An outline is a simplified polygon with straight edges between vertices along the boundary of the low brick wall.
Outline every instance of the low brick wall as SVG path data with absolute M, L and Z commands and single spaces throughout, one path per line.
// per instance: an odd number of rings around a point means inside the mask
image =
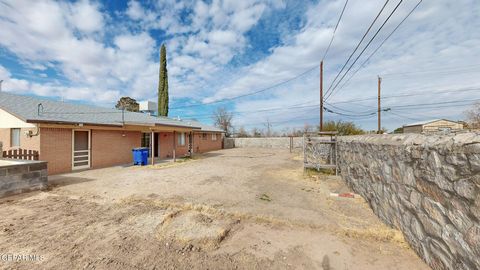
M 373 135 L 340 137 L 338 144 L 339 162 L 342 176 L 355 192 L 363 196 L 368 202 L 375 213 L 386 223 L 401 230 L 412 247 L 433 269 L 480 269 L 480 133 L 466 133 L 448 136 L 411 134 L 393 135 Z
M 47 162 L 39 161 L 12 160 L 8 159 L 0 159 L 0 197 L 21 193 L 29 191 L 43 189 L 47 187 L 48 178 L 47 171 Z

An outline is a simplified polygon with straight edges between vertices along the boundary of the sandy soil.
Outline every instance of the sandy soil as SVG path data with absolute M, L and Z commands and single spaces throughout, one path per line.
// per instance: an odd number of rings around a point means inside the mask
M 0 199 L 0 254 L 34 254 L 42 256 L 42 260 L 13 262 L 0 260 L 0 267 L 4 269 L 193 269 L 429 269 L 406 244 L 400 232 L 387 227 L 380 222 L 361 198 L 342 198 L 329 196 L 331 192 L 344 192 L 349 191 L 340 178 L 332 176 L 304 174 L 300 157 L 282 150 L 264 149 L 232 149 L 209 153 L 196 159 L 180 163 L 141 167 L 117 167 L 73 173 L 49 178 L 52 187 L 47 192 L 36 192 Z

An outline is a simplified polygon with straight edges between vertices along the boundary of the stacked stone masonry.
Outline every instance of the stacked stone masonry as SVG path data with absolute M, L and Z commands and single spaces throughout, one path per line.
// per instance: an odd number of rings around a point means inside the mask
M 338 143 L 339 164 L 343 178 L 355 192 L 363 196 L 377 215 L 386 223 L 401 230 L 412 248 L 434 269 L 480 269 L 480 133 L 465 133 L 454 135 L 426 135 L 416 134 L 352 136 L 340 137 Z

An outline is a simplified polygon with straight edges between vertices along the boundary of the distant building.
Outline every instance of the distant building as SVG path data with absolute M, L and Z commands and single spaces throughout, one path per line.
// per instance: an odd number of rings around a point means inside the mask
M 453 121 L 444 119 L 434 119 L 432 120 L 425 121 L 409 124 L 403 126 L 403 133 L 424 133 L 445 132 L 457 131 L 463 129 L 463 124 L 458 122 Z

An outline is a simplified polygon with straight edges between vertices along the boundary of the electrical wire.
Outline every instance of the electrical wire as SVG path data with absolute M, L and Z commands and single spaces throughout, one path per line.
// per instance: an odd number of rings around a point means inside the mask
M 318 66 L 315 66 L 303 72 L 302 73 L 291 78 L 268 87 L 249 93 L 227 98 L 222 99 L 210 102 L 204 102 L 206 103 L 188 105 L 173 107 L 170 108 L 171 110 L 178 109 L 194 107 L 203 106 L 213 104 L 220 103 L 237 99 L 257 94 L 264 92 L 285 84 L 301 77 L 305 75 L 318 68 Z
M 386 78 L 393 76 L 402 76 L 406 75 L 419 74 L 424 75 L 424 73 L 428 73 L 441 72 L 443 73 L 448 72 L 457 72 L 470 71 L 474 68 L 476 68 L 480 67 L 480 65 L 476 64 L 478 65 L 469 65 L 463 66 L 451 67 L 436 69 L 430 69 L 414 71 L 405 72 L 391 73 L 385 73 L 380 75 L 381 77 Z
M 331 88 L 331 87 L 336 81 L 347 65 L 362 43 L 381 14 L 385 8 L 389 1 L 390 0 L 387 0 L 372 22 L 363 36 L 356 46 L 352 53 L 350 55 L 347 60 L 344 64 L 341 69 L 337 74 L 331 84 L 329 88 L 327 89 L 326 94 L 328 94 L 328 93 Z
M 343 15 L 345 10 L 348 3 L 348 0 L 346 0 L 340 15 L 333 32 L 332 37 L 329 43 L 328 47 L 327 47 L 323 57 L 322 56 L 322 61 L 324 61 L 331 46 L 333 41 L 338 27 Z
M 395 7 L 376 32 L 363 49 L 350 66 L 337 83 L 333 87 L 333 81 L 332 83 L 328 89 L 326 95 L 325 100 L 329 100 L 328 99 L 348 73 L 358 60 L 363 54 L 380 32 L 383 28 L 385 25 L 397 10 L 400 5 L 403 1 L 404 0 L 400 0 L 398 4 Z
M 403 19 L 392 31 L 368 57 L 354 72 L 340 88 L 337 92 L 338 92 L 345 87 L 358 72 L 358 71 L 362 69 L 378 51 L 386 42 L 400 27 L 408 18 L 418 7 L 422 2 L 424 0 L 420 0 L 412 9 Z
M 425 95 L 439 94 L 448 93 L 466 92 L 475 91 L 480 91 L 480 88 L 474 87 L 473 88 L 469 88 L 449 89 L 445 89 L 447 90 L 429 92 L 404 94 L 394 95 L 390 95 L 382 96 L 381 99 L 383 99 L 407 97 Z M 329 104 L 346 104 L 351 103 L 355 104 L 355 102 L 372 100 L 376 100 L 379 98 L 377 97 L 370 97 L 372 98 L 357 99 L 353 99 L 344 101 L 332 102 Z M 418 88 L 416 89 L 411 89 L 406 91 L 422 90 L 430 88 Z M 361 104 L 356 103 L 360 106 Z

